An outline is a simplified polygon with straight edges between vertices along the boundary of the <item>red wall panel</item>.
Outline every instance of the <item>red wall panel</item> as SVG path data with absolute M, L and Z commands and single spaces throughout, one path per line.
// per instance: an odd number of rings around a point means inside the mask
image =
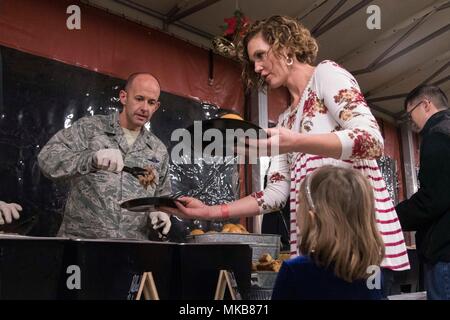
M 137 24 L 95 8 L 81 4 L 77 1 L 57 0 L 5 0 L 0 2 L 0 44 L 37 55 L 53 59 L 124 79 L 131 73 L 139 71 L 150 71 L 160 79 L 164 91 L 179 95 L 192 97 L 241 112 L 243 112 L 243 91 L 240 79 L 241 68 L 237 63 L 219 56 L 214 57 L 214 81 L 212 85 L 208 85 L 208 51 L 158 31 Z M 70 4 L 78 4 L 81 9 L 81 30 L 67 30 L 66 21 L 69 16 L 66 11 Z
M 404 179 L 403 174 L 403 164 L 401 154 L 400 133 L 397 127 L 392 124 L 382 120 L 378 119 L 377 120 L 380 124 L 384 138 L 384 149 L 385 155 L 395 159 L 397 166 L 397 170 L 399 182 L 399 201 L 404 200 L 404 187 L 403 183 Z

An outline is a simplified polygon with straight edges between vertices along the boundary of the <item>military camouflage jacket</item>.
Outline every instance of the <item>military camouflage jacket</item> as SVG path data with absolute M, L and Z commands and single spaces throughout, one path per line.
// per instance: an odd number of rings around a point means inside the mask
M 118 119 L 118 112 L 107 116 L 89 116 L 80 119 L 69 128 L 61 130 L 49 140 L 38 156 L 38 163 L 45 176 L 55 180 L 67 180 L 70 184 L 70 190 L 65 207 L 64 217 L 58 235 L 62 236 L 82 238 L 124 238 L 147 239 L 149 228 L 146 213 L 134 213 L 120 208 L 120 203 L 133 198 L 166 195 L 171 192 L 168 169 L 169 157 L 166 147 L 156 136 L 144 128 L 133 145 L 129 147 Z M 121 150 L 125 165 L 131 167 L 135 166 L 142 167 L 152 166 L 155 170 L 156 184 L 148 186 L 147 190 L 143 188 L 138 179 L 126 172 L 116 173 L 94 169 L 92 165 L 92 158 L 96 151 L 106 148 L 113 148 Z

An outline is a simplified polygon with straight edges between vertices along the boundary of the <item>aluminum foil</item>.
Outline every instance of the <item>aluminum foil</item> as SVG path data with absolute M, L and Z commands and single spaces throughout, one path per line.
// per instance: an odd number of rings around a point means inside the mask
M 399 183 L 397 169 L 396 161 L 388 156 L 384 156 L 376 160 L 380 169 L 382 176 L 386 184 L 386 187 L 389 193 L 389 194 L 395 205 L 399 202 Z
M 170 173 L 172 192 L 173 196 L 182 196 L 182 195 L 194 197 L 209 205 L 214 205 L 231 202 L 238 199 L 240 187 L 239 180 L 239 168 L 236 157 L 232 156 L 221 158 L 216 157 L 202 158 L 191 158 L 184 156 L 175 163 L 172 162 L 170 166 Z M 170 241 L 181 242 L 187 242 L 187 237 L 193 229 L 201 229 L 206 232 L 209 231 L 221 231 L 224 224 L 229 223 L 239 223 L 239 218 L 213 221 L 183 219 L 176 217 L 172 217 L 172 226 L 169 236 Z M 194 120 L 206 120 L 216 118 L 222 115 L 234 111 L 227 109 L 219 108 L 211 103 L 203 102 L 200 104 L 202 112 L 200 117 L 186 121 L 180 126 L 185 128 L 192 124 Z
M 196 159 L 199 163 L 192 163 L 190 159 L 184 158 L 184 163 L 171 164 L 170 169 L 170 173 L 172 192 L 173 196 L 188 196 L 196 198 L 208 205 L 216 205 L 231 202 L 239 198 L 239 167 L 236 163 L 237 161 L 235 157 L 225 157 L 225 161 L 220 162 L 218 158 L 206 159 Z M 238 223 L 239 219 L 231 219 L 220 221 L 192 220 L 185 220 L 173 217 L 172 220 L 173 226 L 169 236 L 172 241 L 185 241 L 188 234 L 195 229 L 201 229 L 206 232 L 211 230 L 216 231 L 221 231 L 224 223 Z

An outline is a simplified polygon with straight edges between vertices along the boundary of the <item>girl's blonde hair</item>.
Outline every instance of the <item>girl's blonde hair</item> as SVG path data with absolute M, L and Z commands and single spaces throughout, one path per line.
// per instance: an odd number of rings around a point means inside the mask
M 311 256 L 315 263 L 322 267 L 332 267 L 336 276 L 349 282 L 359 279 L 366 279 L 369 275 L 366 269 L 372 265 L 379 265 L 384 255 L 384 245 L 376 225 L 374 194 L 372 187 L 362 173 L 352 169 L 329 166 L 324 166 L 309 176 L 301 186 L 299 197 L 299 206 L 297 212 L 297 220 L 299 224 L 301 241 L 299 250 L 302 254 Z M 308 201 L 308 189 L 310 196 Z
M 318 47 L 316 40 L 311 36 L 310 31 L 301 24 L 297 19 L 286 16 L 275 15 L 264 20 L 257 21 L 253 23 L 240 43 L 238 47 L 238 55 L 243 65 L 242 78 L 244 83 L 248 90 L 253 87 L 262 87 L 263 81 L 260 77 L 254 70 L 254 65 L 249 57 L 247 49 L 248 42 L 260 32 L 265 41 L 270 45 L 273 52 L 277 57 L 282 57 L 282 49 L 286 49 L 288 55 L 292 57 L 295 56 L 299 62 L 306 63 L 312 65 L 317 57 Z

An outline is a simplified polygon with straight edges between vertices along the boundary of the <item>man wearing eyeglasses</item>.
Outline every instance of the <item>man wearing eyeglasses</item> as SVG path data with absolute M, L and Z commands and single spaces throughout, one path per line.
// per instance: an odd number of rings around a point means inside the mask
M 408 94 L 405 101 L 405 109 L 415 130 L 419 131 L 422 141 L 420 147 L 420 169 L 419 174 L 420 188 L 411 198 L 400 203 L 395 207 L 403 229 L 409 231 L 416 231 L 416 241 L 419 258 L 425 265 L 424 281 L 428 299 L 450 299 L 450 112 L 446 95 L 439 87 L 425 85 L 421 85 Z
M 162 229 L 161 234 L 167 234 L 171 225 L 169 216 L 162 212 L 151 212 L 148 217 L 145 213 L 130 212 L 120 207 L 121 202 L 135 198 L 166 195 L 170 193 L 170 184 L 168 170 L 169 157 L 166 147 L 154 134 L 144 127 L 159 107 L 160 84 L 158 80 L 150 73 L 136 73 L 129 76 L 125 89 L 120 91 L 119 97 L 123 108 L 122 112 L 106 116 L 100 115 L 83 117 L 74 123 L 71 127 L 61 130 L 47 143 L 38 156 L 38 163 L 44 175 L 55 180 L 67 180 L 71 187 L 65 207 L 64 217 L 58 235 L 79 238 L 121 238 L 148 239 L 150 228 Z M 155 179 L 145 189 L 136 177 L 122 171 L 125 164 L 130 167 L 151 168 Z

